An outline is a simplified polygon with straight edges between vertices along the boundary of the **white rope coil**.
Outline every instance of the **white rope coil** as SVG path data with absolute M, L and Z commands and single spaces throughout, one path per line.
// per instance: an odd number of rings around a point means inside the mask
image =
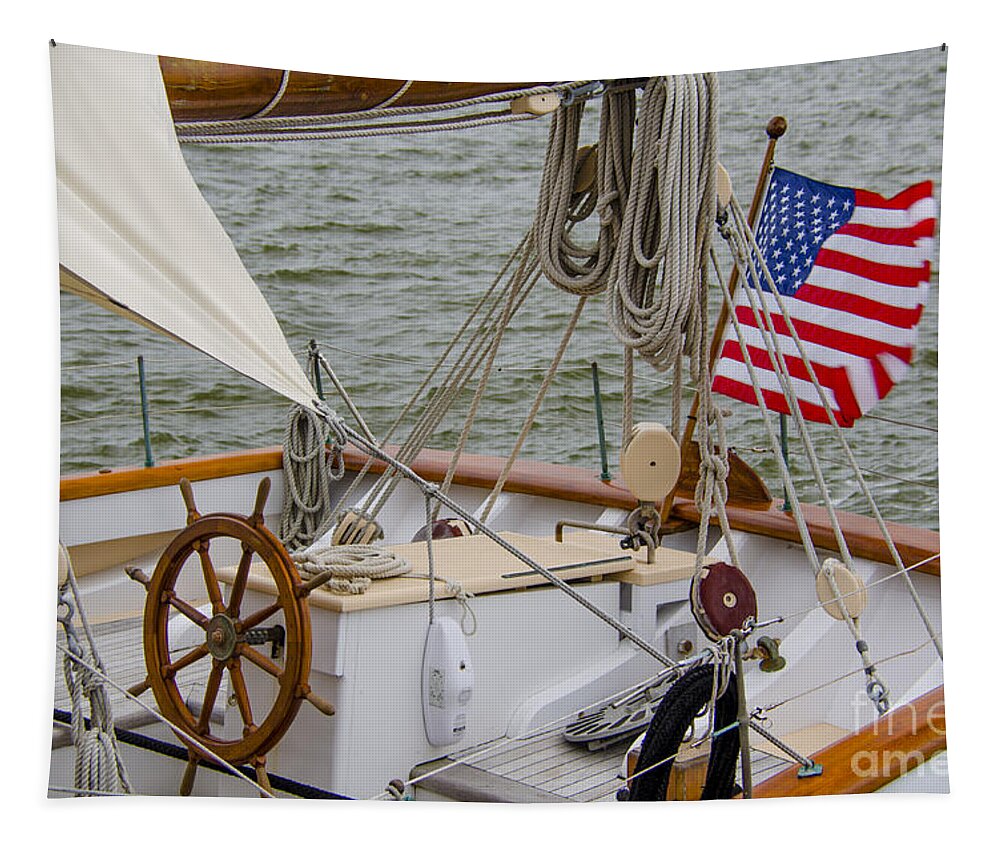
M 283 446 L 282 461 L 285 484 L 285 497 L 279 529 L 279 538 L 291 550 L 312 544 L 329 524 L 332 517 L 330 483 L 341 478 L 344 472 L 343 457 L 339 450 L 342 440 L 327 460 L 326 447 L 329 425 L 318 413 L 299 406 L 294 406 L 289 409 Z
M 535 223 L 537 248 L 540 264 L 547 278 L 558 288 L 576 295 L 594 295 L 605 289 L 621 225 L 621 211 L 627 196 L 635 105 L 634 90 L 605 94 L 602 104 L 599 142 L 596 150 L 597 164 L 594 185 L 578 192 L 575 187 L 577 174 L 579 134 L 586 103 L 580 102 L 559 110 L 553 115 L 539 193 Z M 596 208 L 599 212 L 600 227 L 596 243 L 589 246 L 580 244 L 571 238 L 570 231 L 575 224 L 589 217 Z
M 65 681 L 72 705 L 70 731 L 75 750 L 74 787 L 84 794 L 90 791 L 129 794 L 132 790 L 128 775 L 118 749 L 111 704 L 102 679 L 104 668 L 83 609 L 68 553 L 60 543 L 60 571 L 66 574 L 58 593 L 59 611 L 58 620 L 63 629 L 69 654 L 63 654 L 63 668 Z M 81 642 L 73 622 L 77 613 L 80 618 L 86 640 L 86 649 Z M 90 728 L 85 725 L 84 700 L 89 704 Z
M 640 103 L 629 190 L 620 237 L 609 280 L 607 306 L 609 326 L 622 343 L 637 350 L 655 369 L 663 371 L 675 366 L 685 346 L 684 335 L 692 333 L 700 319 L 697 309 L 699 289 L 704 286 L 712 228 L 716 213 L 716 182 L 718 151 L 717 83 L 714 75 L 651 78 Z
M 296 553 L 291 556 L 302 573 L 312 576 L 330 570 L 334 575 L 324 586 L 334 593 L 343 594 L 362 594 L 371 586 L 373 580 L 394 577 L 408 573 L 411 568 L 405 559 L 393 552 L 368 545 L 341 545 L 314 548 Z

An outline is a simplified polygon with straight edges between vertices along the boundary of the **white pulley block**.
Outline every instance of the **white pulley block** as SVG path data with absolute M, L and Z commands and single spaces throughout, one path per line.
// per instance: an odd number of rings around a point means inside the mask
M 818 601 L 829 615 L 838 620 L 844 620 L 843 612 L 837 600 L 838 595 L 829 577 L 832 576 L 847 613 L 852 619 L 859 617 L 867 606 L 867 591 L 861 579 L 843 563 L 833 558 L 828 558 L 823 563 L 822 568 L 816 578 L 816 592 Z
M 676 485 L 681 470 L 681 451 L 676 441 L 664 424 L 652 422 L 641 422 L 634 427 L 628 442 L 622 451 L 620 465 L 621 474 L 626 486 L 640 502 L 655 502 L 664 498 Z
M 429 625 L 425 645 L 421 678 L 422 701 L 425 730 L 428 741 L 433 745 L 453 745 L 462 739 L 466 730 L 466 707 L 471 697 L 474 681 L 469 650 L 459 624 L 449 618 L 439 618 Z

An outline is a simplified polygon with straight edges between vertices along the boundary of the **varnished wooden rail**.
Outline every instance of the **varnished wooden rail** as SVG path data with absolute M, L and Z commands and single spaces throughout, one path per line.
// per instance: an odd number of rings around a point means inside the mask
M 60 501 L 66 501 L 175 485 L 183 478 L 198 481 L 281 469 L 281 447 L 270 448 L 158 463 L 154 468 L 136 467 L 62 477 L 60 484 Z M 637 504 L 620 479 L 602 482 L 595 471 L 537 461 L 520 460 L 515 463 L 505 488 L 509 492 L 629 510 Z M 905 565 L 933 559 L 917 570 L 934 575 L 940 575 L 940 542 L 938 532 L 894 523 L 887 524 Z M 727 512 L 733 528 L 789 541 L 800 540 L 793 518 L 774 503 L 769 510 L 752 510 L 730 507 Z M 853 554 L 887 564 L 892 562 L 875 520 L 839 511 L 837 516 Z M 491 490 L 504 465 L 504 458 L 467 454 L 461 458 L 454 479 L 454 484 Z M 815 506 L 803 506 L 810 534 L 817 547 L 836 550 L 834 534 L 826 510 Z M 442 481 L 452 453 L 439 450 L 424 449 L 412 466 L 416 473 L 431 481 Z M 676 499 L 671 516 L 697 523 L 698 509 L 691 500 Z M 345 467 L 357 471 L 368 457 L 352 447 L 345 448 Z M 385 466 L 377 462 L 372 469 L 378 474 Z
M 803 778 L 797 777 L 798 765 L 791 767 L 755 787 L 753 793 L 754 798 L 866 793 L 876 791 L 909 771 L 918 770 L 934 755 L 946 749 L 944 687 L 940 685 L 911 703 L 900 706 L 858 731 L 811 755 L 813 760 L 824 766 L 822 775 Z

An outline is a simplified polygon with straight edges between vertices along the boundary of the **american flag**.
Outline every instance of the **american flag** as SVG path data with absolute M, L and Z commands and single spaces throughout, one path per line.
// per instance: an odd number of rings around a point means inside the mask
M 917 337 L 917 325 L 926 302 L 937 212 L 930 181 L 917 184 L 888 199 L 869 191 L 825 184 L 782 169 L 774 169 L 755 237 L 785 306 L 839 424 L 847 427 L 877 404 L 902 377 L 912 359 Z M 765 299 L 803 415 L 810 421 L 830 422 L 768 284 L 761 276 Z M 790 413 L 746 293 L 739 291 L 733 303 L 767 405 L 770 410 Z M 728 327 L 713 379 L 713 390 L 756 405 L 756 398 L 733 326 Z M 752 303 L 759 309 L 761 301 L 755 296 Z

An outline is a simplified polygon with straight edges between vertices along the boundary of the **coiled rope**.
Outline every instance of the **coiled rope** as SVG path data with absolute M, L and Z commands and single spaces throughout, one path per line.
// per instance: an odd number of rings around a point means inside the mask
M 537 203 L 535 223 L 537 251 L 543 273 L 558 288 L 578 296 L 597 294 L 605 289 L 621 226 L 622 211 L 628 192 L 631 162 L 632 130 L 635 114 L 635 93 L 632 89 L 607 93 L 603 98 L 597 153 L 596 179 L 591 187 L 577 190 L 577 174 L 582 162 L 578 154 L 580 129 L 586 102 L 579 102 L 558 110 L 553 115 Z M 600 220 L 598 238 L 593 246 L 582 245 L 571 238 L 570 231 L 574 225 L 588 218 L 597 209 Z
M 317 413 L 296 404 L 289 409 L 283 445 L 282 461 L 285 483 L 285 498 L 279 528 L 279 537 L 288 549 L 293 551 L 311 544 L 332 519 L 330 483 L 344 477 L 343 455 L 338 449 L 327 455 L 328 426 Z
M 716 213 L 716 182 L 718 151 L 718 101 L 716 77 L 710 74 L 652 78 L 646 86 L 640 106 L 628 197 L 623 215 L 622 232 L 611 270 L 607 296 L 608 325 L 623 344 L 638 351 L 655 369 L 663 371 L 677 366 L 685 338 L 699 321 L 697 291 L 704 284 L 712 229 Z
M 68 553 L 60 543 L 60 571 L 66 577 L 58 589 L 58 621 L 62 627 L 69 653 L 63 655 L 63 671 L 71 703 L 70 734 L 75 749 L 74 786 L 80 795 L 90 792 L 121 794 L 130 794 L 132 789 L 124 764 L 119 753 L 110 701 L 99 672 L 104 673 L 104 668 L 80 601 L 79 594 Z M 81 643 L 73 622 L 78 611 L 86 640 L 86 651 Z M 86 726 L 85 698 L 89 704 L 90 727 Z
M 301 573 L 311 576 L 330 570 L 335 574 L 325 585 L 331 592 L 343 594 L 362 594 L 369 588 L 373 580 L 398 576 L 408 573 L 411 568 L 405 559 L 393 552 L 368 545 L 341 545 L 310 548 L 291 555 Z

